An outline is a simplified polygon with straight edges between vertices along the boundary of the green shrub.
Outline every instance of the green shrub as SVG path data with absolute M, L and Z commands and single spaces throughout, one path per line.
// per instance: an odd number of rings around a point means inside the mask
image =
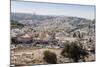
M 48 63 L 52 64 L 56 64 L 57 63 L 57 59 L 56 54 L 47 50 L 48 51 L 44 51 L 44 58 L 43 59 Z
M 87 57 L 88 53 L 85 49 L 82 48 L 82 45 L 78 45 L 80 44 L 76 42 L 72 42 L 70 43 L 65 43 L 65 46 L 61 53 L 61 55 L 62 55 L 69 58 L 69 59 L 73 59 L 74 62 L 79 62 L 77 61 L 81 60 L 85 61 L 85 57 Z
M 17 21 L 11 20 L 11 27 L 14 28 L 21 28 L 25 26 Z

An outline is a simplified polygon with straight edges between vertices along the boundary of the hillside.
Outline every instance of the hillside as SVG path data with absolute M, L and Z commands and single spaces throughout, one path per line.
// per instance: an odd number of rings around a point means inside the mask
M 50 51 L 51 54 L 49 54 L 48 53 L 46 54 L 51 56 L 51 57 L 48 58 L 52 58 L 52 54 L 57 56 L 56 60 L 57 60 L 56 63 L 70 63 L 75 62 L 73 59 L 73 55 L 75 55 L 74 58 L 79 57 L 77 61 L 77 62 L 88 61 L 94 61 L 95 59 L 95 19 L 91 20 L 84 18 L 75 17 L 65 16 L 61 16 L 39 15 L 33 14 L 15 13 L 11 13 L 11 47 L 11 64 L 14 65 L 19 65 L 17 66 L 24 65 L 29 65 L 44 64 L 48 64 L 44 59 L 44 53 L 46 50 Z M 64 56 L 60 53 L 62 53 L 64 49 L 64 51 L 67 52 L 66 50 L 70 48 L 71 51 L 68 51 L 70 56 L 72 55 L 72 58 L 66 57 L 65 56 L 68 55 L 68 53 Z M 86 55 L 89 55 L 82 58 L 79 53 L 84 53 L 86 50 L 86 53 L 82 55 L 88 54 Z M 70 47 L 67 46 L 67 48 L 66 45 L 70 45 Z M 74 53 L 76 53 L 77 54 L 72 54 Z M 77 46 L 78 44 L 78 48 Z M 75 49 L 72 49 L 73 48 Z

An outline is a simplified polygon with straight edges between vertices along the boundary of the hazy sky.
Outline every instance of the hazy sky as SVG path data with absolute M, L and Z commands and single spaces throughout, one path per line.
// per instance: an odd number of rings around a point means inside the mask
M 12 1 L 11 4 L 11 12 L 22 13 L 34 13 L 42 15 L 58 15 L 73 16 L 80 17 L 90 19 L 94 19 L 95 17 L 95 6 L 91 5 L 87 5 L 83 6 L 84 5 L 78 5 L 64 4 L 57 4 L 47 3 L 43 3 L 29 2 L 14 1 Z

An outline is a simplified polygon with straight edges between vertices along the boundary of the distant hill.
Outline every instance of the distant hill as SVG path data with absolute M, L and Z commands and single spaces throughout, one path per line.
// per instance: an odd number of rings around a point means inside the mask
M 26 26 L 30 26 L 31 28 L 31 26 L 35 28 L 33 29 L 38 29 L 39 30 L 43 28 L 44 27 L 46 27 L 48 31 L 49 30 L 60 30 L 58 31 L 62 30 L 68 33 L 74 32 L 75 31 L 80 30 L 84 31 L 88 33 L 90 30 L 91 32 L 91 28 L 93 30 L 92 33 L 94 31 L 95 25 L 95 21 L 94 23 L 95 18 L 94 20 L 90 20 L 85 18 L 74 17 L 64 16 L 57 16 L 43 15 L 30 14 L 18 13 L 11 13 L 11 20 L 17 21 L 19 23 L 24 24 L 21 26 L 25 25 Z

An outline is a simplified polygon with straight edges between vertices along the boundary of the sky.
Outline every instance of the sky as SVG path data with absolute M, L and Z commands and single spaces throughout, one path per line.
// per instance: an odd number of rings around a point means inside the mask
M 47 3 L 33 2 L 19 1 L 11 1 L 11 12 L 18 13 L 33 13 L 31 14 L 35 13 L 39 15 L 60 15 L 69 16 L 78 17 L 90 19 L 94 19 L 95 17 L 95 6 L 93 5 L 82 5 L 68 4 L 61 4 Z

